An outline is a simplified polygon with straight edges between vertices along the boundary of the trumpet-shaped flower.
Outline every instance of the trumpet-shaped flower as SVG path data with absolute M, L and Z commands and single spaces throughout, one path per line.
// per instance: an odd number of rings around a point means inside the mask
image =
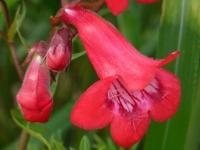
M 144 135 L 148 128 L 151 118 L 157 121 L 164 121 L 172 117 L 177 110 L 179 104 L 180 94 L 180 86 L 179 81 L 175 75 L 161 68 L 164 65 L 171 61 L 179 55 L 178 51 L 171 54 L 165 59 L 159 60 L 155 60 L 147 57 L 138 52 L 117 30 L 114 26 L 97 15 L 93 12 L 77 7 L 68 8 L 66 7 L 59 12 L 60 19 L 67 24 L 71 24 L 74 25 L 85 48 L 88 56 L 100 80 L 89 87 L 80 97 L 72 111 L 71 118 L 72 123 L 81 128 L 88 130 L 103 128 L 110 125 L 110 130 L 113 140 L 118 144 L 124 147 L 129 147 L 140 140 Z
M 51 112 L 53 103 L 51 93 L 50 95 L 49 88 L 50 80 L 48 68 L 47 67 L 43 61 L 43 57 L 37 54 L 36 54 L 32 60 L 27 70 L 23 81 L 22 86 L 17 95 L 17 101 L 22 111 L 22 113 L 25 119 L 32 122 L 44 122 L 48 121 L 49 116 Z M 43 48 L 47 47 L 45 46 L 40 43 L 39 47 L 36 45 L 37 49 L 36 51 L 43 52 L 47 50 Z M 38 48 L 40 49 L 39 51 Z

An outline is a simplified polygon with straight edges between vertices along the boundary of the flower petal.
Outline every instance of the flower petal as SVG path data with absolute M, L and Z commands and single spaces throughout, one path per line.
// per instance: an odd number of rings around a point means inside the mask
M 170 54 L 165 58 L 159 61 L 161 62 L 157 65 L 160 67 L 161 67 L 169 63 L 175 59 L 180 55 L 180 51 L 176 50 L 178 51 L 175 51 Z
M 24 108 L 22 110 L 21 108 L 24 117 L 27 121 L 36 122 L 47 122 L 51 113 L 53 104 L 53 102 L 51 99 L 50 103 L 40 110 L 32 110 L 22 106 L 20 106 Z
M 109 124 L 112 119 L 112 114 L 108 107 L 106 102 L 105 102 L 107 99 L 107 92 L 113 80 L 117 78 L 115 77 L 109 77 L 105 79 L 98 81 L 91 86 L 82 94 L 72 111 L 71 116 L 71 122 L 77 126 L 84 129 L 89 130 L 93 129 L 102 128 Z
M 159 69 L 156 74 L 156 76 L 159 81 L 161 85 L 162 92 L 162 96 L 160 100 L 156 102 L 154 102 L 150 111 L 150 113 L 153 119 L 157 121 L 164 121 L 172 117 L 176 112 L 179 105 L 180 95 L 181 92 L 180 85 L 179 81 L 176 76 L 169 72 L 164 70 Z
M 112 14 L 117 16 L 118 15 L 128 7 L 128 0 L 106 0 L 107 5 L 110 10 L 112 13 Z
M 131 146 L 137 142 L 143 137 L 149 126 L 150 121 L 148 113 L 137 113 L 131 117 L 121 116 L 115 116 L 111 124 L 111 131 L 112 137 L 115 142 L 123 147 L 125 147 L 127 148 Z
M 71 44 L 70 30 L 67 28 L 62 28 L 56 31 L 51 39 L 47 53 L 46 60 L 47 66 L 53 71 L 61 71 L 65 69 L 69 64 L 71 59 L 71 48 L 72 42 Z
M 48 105 L 51 100 L 52 102 L 52 98 L 51 95 L 49 91 L 49 87 L 50 81 L 49 72 L 47 68 L 43 62 L 41 61 L 43 61 L 41 56 L 38 56 L 34 57 L 26 72 L 22 85 L 17 95 L 17 99 L 19 104 L 22 105 L 28 109 L 40 109 L 44 108 L 45 105 Z
M 159 62 L 145 56 L 138 52 L 136 48 L 132 46 L 114 26 L 99 16 L 95 13 L 91 11 L 75 7 L 77 8 L 64 8 L 60 14 L 60 19 L 66 23 L 72 24 L 77 28 L 79 36 L 87 52 L 89 58 L 100 79 L 104 79 L 105 77 L 119 75 L 124 81 L 128 86 L 129 90 L 141 89 L 147 85 L 153 78 Z M 101 40 L 104 39 L 104 42 Z

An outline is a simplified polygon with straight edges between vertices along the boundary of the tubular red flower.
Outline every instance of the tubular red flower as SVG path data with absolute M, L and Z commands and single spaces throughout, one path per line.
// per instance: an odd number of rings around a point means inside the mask
M 54 34 L 49 45 L 49 48 L 47 52 L 47 56 L 46 61 L 49 68 L 54 71 L 61 71 L 65 69 L 69 64 L 71 59 L 71 47 L 72 43 L 71 40 L 70 33 L 69 29 L 66 28 L 62 28 L 60 29 L 54 33 Z
M 43 61 L 43 59 L 40 55 L 36 55 L 33 59 L 29 66 L 27 70 L 23 81 L 22 86 L 17 95 L 17 101 L 21 109 L 25 119 L 32 122 L 44 122 L 48 121 L 49 116 L 51 112 L 53 103 L 52 98 L 52 97 L 49 91 L 49 87 L 50 81 L 49 72 L 46 66 Z
M 72 123 L 80 127 L 88 130 L 102 128 L 110 124 L 112 137 L 115 142 L 124 147 L 129 147 L 140 140 L 144 135 L 149 125 L 150 119 L 152 118 L 157 121 L 165 121 L 174 115 L 178 108 L 180 96 L 180 83 L 176 76 L 171 73 L 160 68 L 174 59 L 179 55 L 178 51 L 174 52 L 165 59 L 161 60 L 154 60 L 141 54 L 118 32 L 116 28 L 106 21 L 99 17 L 93 12 L 76 7 L 72 8 L 63 8 L 60 13 L 60 19 L 65 23 L 74 25 L 77 29 L 79 37 L 83 43 L 89 58 L 100 79 L 81 95 L 71 114 L 71 119 Z

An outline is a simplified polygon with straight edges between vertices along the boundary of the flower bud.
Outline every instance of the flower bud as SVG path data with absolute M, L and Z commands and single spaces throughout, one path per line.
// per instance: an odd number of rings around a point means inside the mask
M 44 122 L 48 121 L 49 116 L 52 110 L 53 100 L 52 102 L 52 97 L 49 90 L 50 80 L 50 78 L 48 69 L 43 61 L 43 57 L 37 54 L 33 57 L 33 58 L 27 70 L 23 81 L 22 86 L 17 95 L 17 101 L 20 107 L 22 112 L 25 119 L 32 122 Z M 43 48 L 43 46 L 38 46 L 37 49 Z
M 61 71 L 65 69 L 69 64 L 71 59 L 71 49 L 72 45 L 70 33 L 69 29 L 65 28 L 62 28 L 55 32 L 50 42 L 48 51 L 47 52 L 46 62 L 49 68 L 54 71 Z

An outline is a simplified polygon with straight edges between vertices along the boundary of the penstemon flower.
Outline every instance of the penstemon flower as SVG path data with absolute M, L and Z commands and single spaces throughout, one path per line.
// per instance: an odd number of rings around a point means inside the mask
M 48 121 L 49 116 L 52 110 L 53 101 L 49 89 L 50 80 L 48 68 L 47 67 L 43 61 L 43 57 L 46 51 L 47 47 L 45 43 L 41 42 L 33 46 L 32 51 L 33 49 L 36 53 L 31 62 L 27 70 L 21 87 L 17 95 L 17 101 L 21 109 L 23 115 L 26 120 L 33 122 L 44 122 Z
M 91 11 L 76 7 L 69 8 L 65 7 L 59 12 L 60 19 L 67 24 L 71 24 L 75 26 L 78 32 L 78 34 L 86 50 L 88 56 L 100 80 L 89 87 L 80 97 L 72 111 L 71 118 L 72 123 L 79 127 L 88 130 L 99 129 L 110 125 L 110 130 L 113 140 L 118 144 L 124 147 L 129 147 L 140 140 L 148 129 L 151 118 L 159 122 L 164 121 L 172 117 L 177 110 L 179 104 L 180 94 L 180 85 L 179 81 L 175 75 L 161 68 L 164 65 L 171 61 L 179 55 L 178 51 L 173 53 L 163 60 L 154 60 L 145 56 L 140 53 L 119 33 L 115 27 Z
M 106 3 L 111 12 L 115 15 L 118 15 L 125 10 L 128 6 L 128 1 L 130 0 L 106 0 Z M 139 3 L 153 3 L 159 1 L 157 0 L 136 0 L 138 4 Z
M 72 43 L 70 35 L 70 33 L 69 29 L 65 28 L 62 28 L 55 32 L 49 44 L 49 49 L 48 47 L 47 55 L 46 59 L 47 65 L 51 70 L 56 71 L 61 71 L 65 69 L 69 64 L 71 59 L 71 51 Z

